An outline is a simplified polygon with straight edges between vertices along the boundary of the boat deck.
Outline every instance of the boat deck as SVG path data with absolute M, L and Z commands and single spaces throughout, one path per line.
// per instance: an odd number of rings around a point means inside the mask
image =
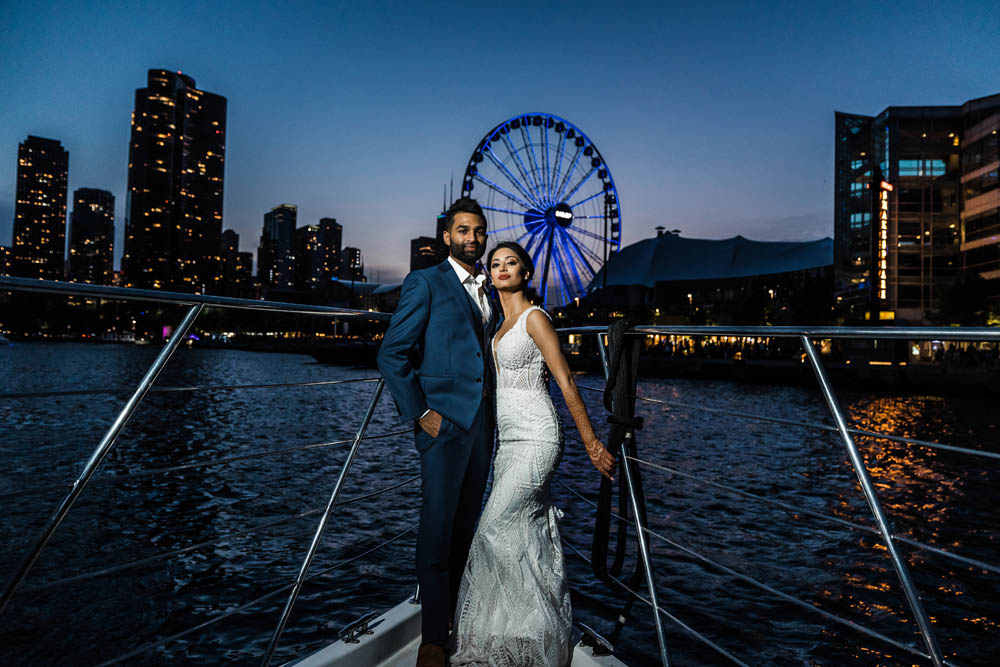
M 359 636 L 355 644 L 339 640 L 304 658 L 291 664 L 297 667 L 412 667 L 415 663 L 420 640 L 421 606 L 409 601 L 405 601 L 368 623 L 370 633 Z M 575 647 L 571 663 L 575 667 L 628 667 L 613 656 L 594 656 L 591 648 L 578 643 Z

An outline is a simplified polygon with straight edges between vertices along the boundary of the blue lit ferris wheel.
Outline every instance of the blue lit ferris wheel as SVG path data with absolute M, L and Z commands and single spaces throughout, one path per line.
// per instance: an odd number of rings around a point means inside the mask
M 621 221 L 618 194 L 609 168 L 595 145 L 580 129 L 562 118 L 546 113 L 529 113 L 508 119 L 488 132 L 473 151 L 464 175 L 462 195 L 475 197 L 486 211 L 490 211 L 490 246 L 505 240 L 517 241 L 526 248 L 535 263 L 535 276 L 532 280 L 545 307 L 563 305 L 585 294 L 588 285 L 610 255 L 620 249 Z

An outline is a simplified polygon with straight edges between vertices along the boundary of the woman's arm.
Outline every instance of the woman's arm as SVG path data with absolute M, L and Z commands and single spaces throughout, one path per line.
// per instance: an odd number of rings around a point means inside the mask
M 615 460 L 596 436 L 582 399 L 559 343 L 558 336 L 551 322 L 543 312 L 533 311 L 527 315 L 526 329 L 539 348 L 552 376 L 560 388 L 569 411 L 576 425 L 587 452 L 594 466 L 604 475 L 611 478 L 614 470 Z

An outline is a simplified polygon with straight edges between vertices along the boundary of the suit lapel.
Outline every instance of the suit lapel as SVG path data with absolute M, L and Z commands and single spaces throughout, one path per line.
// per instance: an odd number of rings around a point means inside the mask
M 460 308 L 466 315 L 467 321 L 472 328 L 473 332 L 478 333 L 481 329 L 481 324 L 477 326 L 475 320 L 476 315 L 472 312 L 473 306 L 467 292 L 459 280 L 457 274 L 447 259 L 439 264 L 443 280 L 448 287 L 452 295 L 457 301 Z

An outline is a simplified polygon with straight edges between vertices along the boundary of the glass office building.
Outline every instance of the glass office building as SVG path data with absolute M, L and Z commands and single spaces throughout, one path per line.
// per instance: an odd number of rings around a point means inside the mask
M 996 215 L 996 142 L 990 151 L 991 122 L 995 127 L 1000 111 L 1000 94 L 954 106 L 889 107 L 876 116 L 835 113 L 835 225 L 834 267 L 837 299 L 851 320 L 889 320 L 904 323 L 923 323 L 937 306 L 943 291 L 965 270 L 974 270 L 992 283 L 991 292 L 1000 298 L 1000 231 L 989 216 Z

